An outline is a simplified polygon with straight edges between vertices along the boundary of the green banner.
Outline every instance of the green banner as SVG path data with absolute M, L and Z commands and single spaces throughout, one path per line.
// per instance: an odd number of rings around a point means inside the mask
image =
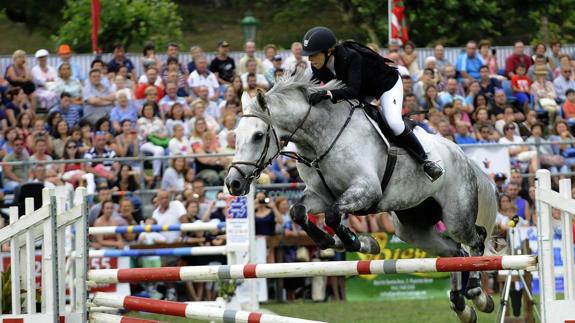
M 348 277 L 346 281 L 346 292 L 347 300 L 354 301 L 404 299 L 422 299 L 442 297 L 446 297 L 447 292 L 450 288 L 450 280 L 449 273 L 420 273 L 414 274 L 372 275 L 365 275 Z M 381 247 L 381 252 L 377 255 L 367 255 L 356 253 L 346 253 L 346 260 L 369 260 L 392 259 L 407 259 L 430 258 L 431 256 L 421 249 L 413 247 L 392 235 L 384 233 L 377 233 L 371 235 L 377 239 Z

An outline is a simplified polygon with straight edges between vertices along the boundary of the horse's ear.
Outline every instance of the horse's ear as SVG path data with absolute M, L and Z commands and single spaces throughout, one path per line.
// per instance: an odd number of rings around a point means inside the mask
M 265 99 L 265 95 L 263 91 L 261 90 L 257 90 L 257 96 L 256 94 L 257 101 L 260 107 L 263 111 L 267 110 L 267 104 Z
M 244 91 L 241 98 L 242 107 L 243 111 L 246 111 L 251 103 L 252 100 L 250 96 L 247 91 Z

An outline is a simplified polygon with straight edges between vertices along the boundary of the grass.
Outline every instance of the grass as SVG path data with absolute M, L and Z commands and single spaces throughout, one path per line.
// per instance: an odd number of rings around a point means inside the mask
M 380 323 L 384 322 L 403 323 L 421 322 L 430 323 L 460 322 L 450 309 L 448 299 L 431 299 L 427 300 L 393 301 L 383 302 L 340 302 L 314 303 L 270 304 L 261 306 L 265 309 L 279 315 L 287 316 L 337 323 Z M 189 322 L 204 322 L 190 319 L 140 313 L 130 313 L 129 316 L 165 321 L 170 323 Z M 499 297 L 494 298 L 496 306 L 494 313 L 487 314 L 478 312 L 478 322 L 492 322 L 496 320 L 499 303 Z
M 54 53 L 54 48 L 55 46 L 48 36 L 43 35 L 37 32 L 31 32 L 26 28 L 24 24 L 19 23 L 15 23 L 9 20 L 4 13 L 0 10 L 0 36 L 0 54 L 10 55 L 17 49 L 23 49 L 29 54 L 34 54 L 34 52 L 40 48 L 45 48 Z

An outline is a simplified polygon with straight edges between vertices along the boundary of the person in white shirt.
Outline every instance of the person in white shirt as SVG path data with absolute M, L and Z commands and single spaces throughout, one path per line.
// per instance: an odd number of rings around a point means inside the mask
M 263 67 L 264 71 L 265 72 L 269 71 L 269 69 L 273 68 L 273 66 L 272 61 L 274 56 L 277 55 L 277 50 L 276 46 L 272 44 L 269 44 L 265 46 L 263 51 L 264 53 L 265 58 L 262 62 Z
M 241 80 L 244 88 L 248 88 L 248 84 L 247 79 L 248 74 L 253 73 L 256 75 L 256 82 L 257 86 L 264 89 L 268 89 L 269 88 L 269 84 L 266 78 L 263 74 L 257 73 L 256 72 L 257 68 L 257 64 L 255 60 L 249 60 L 246 62 L 246 66 L 247 72 L 244 73 L 240 75 Z
M 32 68 L 31 72 L 33 81 L 37 88 L 36 90 L 36 94 L 41 106 L 48 109 L 56 104 L 58 98 L 56 93 L 52 91 L 54 88 L 58 75 L 57 71 L 54 67 L 47 64 L 48 51 L 44 49 L 40 49 L 34 54 L 39 64 Z
M 179 218 L 187 213 L 185 208 L 183 204 L 179 201 L 170 199 L 170 193 L 164 190 L 160 190 L 157 195 L 157 208 L 153 212 L 152 216 L 157 222 L 160 226 L 180 224 Z M 173 232 L 162 232 L 162 234 L 166 239 L 167 243 L 172 243 L 178 240 L 180 236 L 180 232 L 175 231 Z
M 285 70 L 293 72 L 296 68 L 296 67 L 300 62 L 304 61 L 306 65 L 306 69 L 311 68 L 311 66 L 308 61 L 306 57 L 302 57 L 302 44 L 299 42 L 294 42 L 291 46 L 291 50 L 292 54 L 283 62 L 281 67 Z
M 248 60 L 252 60 L 252 59 L 256 61 L 257 71 L 259 73 L 265 73 L 264 68 L 262 62 L 259 58 L 255 57 L 256 48 L 256 44 L 253 40 L 248 40 L 245 44 L 244 48 L 245 54 L 239 61 L 237 73 L 240 75 L 247 72 L 246 64 Z
M 192 153 L 191 143 L 190 143 L 189 139 L 184 136 L 184 128 L 182 124 L 175 124 L 173 128 L 174 135 L 172 139 L 170 139 L 168 147 L 169 151 L 169 154 L 173 156 L 178 155 L 188 155 Z
M 191 90 L 195 96 L 199 96 L 198 92 L 200 87 L 204 86 L 208 88 L 209 93 L 208 93 L 210 101 L 215 101 L 219 98 L 220 94 L 219 85 L 218 81 L 217 76 L 208 69 L 208 63 L 205 57 L 201 56 L 196 61 L 196 70 L 191 73 L 188 79 L 188 84 Z

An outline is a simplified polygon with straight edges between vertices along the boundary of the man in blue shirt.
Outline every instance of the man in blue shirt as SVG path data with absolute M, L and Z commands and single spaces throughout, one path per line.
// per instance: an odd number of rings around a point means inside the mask
M 471 81 L 480 79 L 479 71 L 481 66 L 486 64 L 481 56 L 477 54 L 477 44 L 473 41 L 469 41 L 466 46 L 466 52 L 459 55 L 456 64 L 456 68 L 458 75 L 460 81 L 463 80 Z
M 52 108 L 50 112 L 56 111 L 60 113 L 62 118 L 65 120 L 70 130 L 74 125 L 78 125 L 83 115 L 82 106 L 72 103 L 72 95 L 66 92 L 62 92 L 60 96 L 60 102 L 56 107 Z
M 456 126 L 456 132 L 454 136 L 455 140 L 455 141 L 458 145 L 465 144 L 473 144 L 477 142 L 475 138 L 472 134 L 469 133 L 469 128 L 468 124 L 463 122 L 459 122 Z
M 112 72 L 117 73 L 121 67 L 125 66 L 130 74 L 133 74 L 134 66 L 131 60 L 125 56 L 125 47 L 121 44 L 115 44 L 113 52 L 114 57 L 109 62 L 107 65 L 108 72 Z M 136 79 L 135 75 L 132 75 L 132 80 Z

